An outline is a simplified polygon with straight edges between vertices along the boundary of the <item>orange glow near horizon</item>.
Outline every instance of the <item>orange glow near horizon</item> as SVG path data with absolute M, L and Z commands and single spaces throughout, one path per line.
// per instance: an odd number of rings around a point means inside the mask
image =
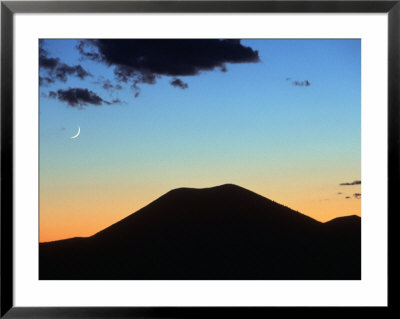
M 41 192 L 40 207 L 40 242 L 45 242 L 76 237 L 89 237 L 115 223 L 145 206 L 164 194 L 167 190 L 160 189 L 153 192 L 133 190 L 122 192 L 115 192 L 98 189 L 86 192 L 84 197 L 78 192 L 68 194 L 68 200 L 63 200 L 53 192 Z M 337 217 L 349 215 L 356 215 L 361 216 L 361 200 L 351 197 L 347 200 L 342 192 L 349 191 L 339 188 L 341 194 L 332 190 L 330 196 L 326 196 L 327 190 L 323 188 L 310 199 L 307 188 L 301 192 L 289 189 L 285 191 L 278 189 L 274 192 L 262 188 L 256 189 L 249 187 L 248 189 L 319 221 L 325 222 Z
M 41 196 L 40 207 L 40 242 L 45 242 L 76 237 L 89 237 L 115 223 L 148 204 L 145 200 L 140 198 L 136 199 L 131 196 L 127 196 L 121 193 L 110 195 L 107 197 L 100 194 L 91 198 L 84 198 L 71 196 L 68 200 L 68 203 L 65 202 L 60 205 L 60 201 L 52 197 Z

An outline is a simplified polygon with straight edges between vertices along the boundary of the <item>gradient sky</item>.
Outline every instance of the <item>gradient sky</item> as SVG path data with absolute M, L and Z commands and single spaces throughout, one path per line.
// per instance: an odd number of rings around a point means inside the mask
M 153 84 L 139 83 L 140 93 L 136 99 L 131 80 L 126 83 L 115 80 L 114 66 L 82 57 L 77 48 L 78 40 L 44 40 L 39 46 L 46 51 L 46 58 L 58 58 L 58 65 L 80 66 L 91 75 L 80 79 L 72 69 L 65 82 L 58 80 L 40 86 L 40 242 L 79 236 L 89 236 L 130 214 L 172 189 L 180 187 L 204 188 L 229 183 L 237 184 L 321 221 L 326 221 L 339 216 L 356 214 L 361 216 L 361 200 L 353 195 L 361 192 L 361 185 L 339 185 L 361 180 L 361 40 L 241 40 L 241 45 L 257 50 L 261 62 L 226 64 L 227 72 L 216 69 L 178 78 L 188 84 L 188 88 L 173 87 L 170 83 L 174 77 L 162 76 Z M 69 88 L 87 89 L 112 104 L 71 106 L 54 93 Z M 114 85 L 120 84 L 122 89 L 103 89 L 102 84 L 108 80 Z M 42 67 L 39 74 L 44 78 L 55 75 Z M 71 139 L 80 126 L 82 132 L 78 138 Z M 119 98 L 122 103 L 111 103 Z

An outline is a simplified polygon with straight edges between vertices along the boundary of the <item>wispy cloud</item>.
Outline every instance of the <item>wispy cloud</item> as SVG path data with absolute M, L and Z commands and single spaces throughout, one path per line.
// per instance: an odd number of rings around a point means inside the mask
M 115 99 L 111 102 L 103 99 L 95 93 L 87 89 L 77 88 L 70 88 L 66 90 L 60 89 L 56 91 L 50 91 L 48 95 L 51 98 L 55 98 L 59 100 L 68 104 L 69 106 L 74 107 L 82 108 L 83 106 L 90 105 L 99 106 L 104 104 L 108 105 L 121 103 L 120 99 Z
M 61 62 L 59 58 L 48 57 L 48 53 L 44 48 L 39 48 L 39 65 L 40 69 L 46 72 L 46 76 L 39 77 L 39 83 L 41 86 L 53 83 L 57 80 L 64 82 L 66 82 L 68 76 L 75 76 L 81 79 L 85 79 L 87 77 L 92 75 L 87 71 L 80 65 L 69 66 L 65 63 Z
M 347 182 L 341 183 L 338 185 L 345 186 L 360 185 L 361 183 L 361 181 L 359 180 L 358 180 L 351 182 Z
M 182 89 L 186 89 L 188 88 L 188 84 L 177 78 L 174 79 L 174 80 L 170 82 L 171 85 L 175 87 L 181 88 Z
M 295 86 L 303 87 L 307 87 L 311 85 L 311 83 L 307 80 L 303 81 L 294 81 L 291 83 Z

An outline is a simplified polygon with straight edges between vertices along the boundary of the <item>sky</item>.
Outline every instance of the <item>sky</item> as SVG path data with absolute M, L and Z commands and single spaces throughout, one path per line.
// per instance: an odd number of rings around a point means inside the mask
M 323 222 L 345 215 L 361 214 L 361 40 L 272 39 L 234 40 L 92 40 L 60 40 L 46 39 L 39 41 L 40 193 L 39 206 L 40 242 L 76 237 L 90 236 L 138 210 L 172 189 L 182 187 L 204 188 L 230 183 L 236 184 Z

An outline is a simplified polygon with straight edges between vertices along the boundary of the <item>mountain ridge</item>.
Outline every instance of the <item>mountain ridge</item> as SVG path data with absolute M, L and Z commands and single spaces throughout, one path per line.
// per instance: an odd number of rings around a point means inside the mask
M 327 223 L 322 223 L 251 191 L 233 184 L 225 184 L 215 187 L 196 189 L 183 187 L 171 190 L 132 214 L 89 237 L 68 239 L 55 242 L 39 243 L 40 279 L 344 279 L 348 278 L 357 279 L 361 276 L 360 270 L 361 220 L 357 223 L 354 218 L 343 217 Z M 297 265 L 291 270 L 291 264 Z

